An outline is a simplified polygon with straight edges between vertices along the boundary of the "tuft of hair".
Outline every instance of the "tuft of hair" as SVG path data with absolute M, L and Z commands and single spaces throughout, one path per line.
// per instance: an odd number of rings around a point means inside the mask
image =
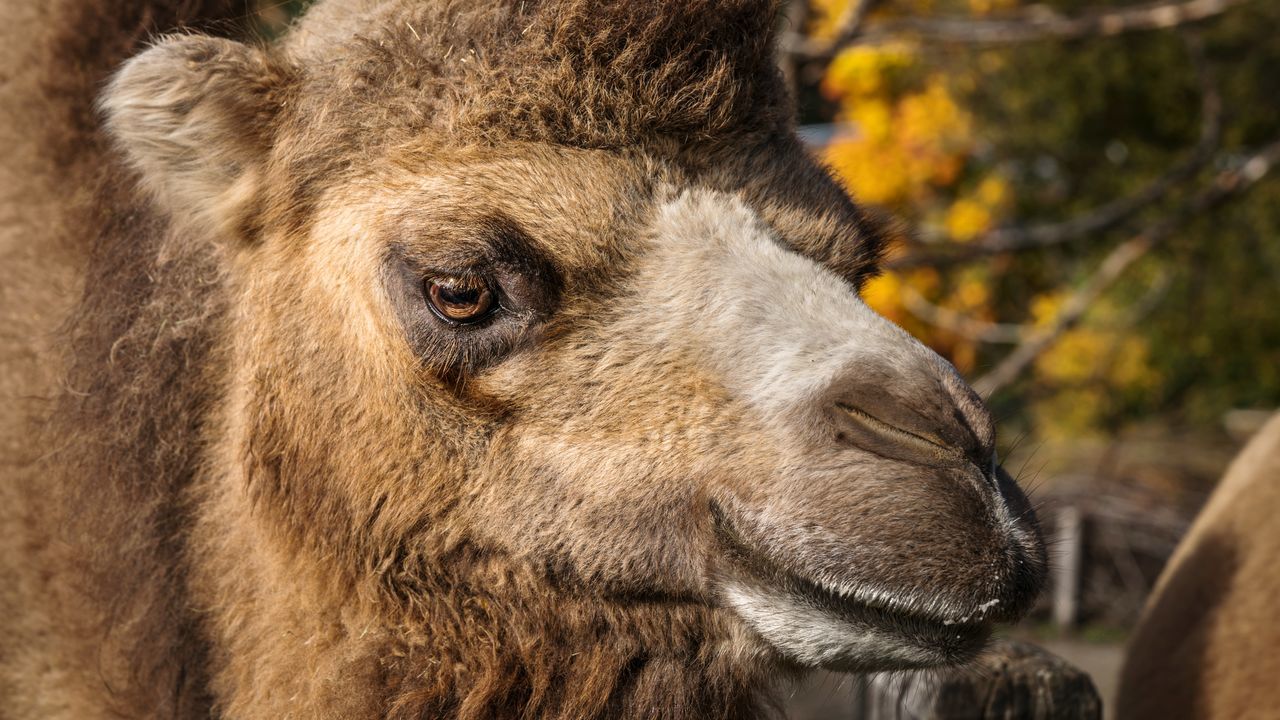
M 354 132 L 377 130 L 392 142 L 412 143 L 427 134 L 444 134 L 456 141 L 530 140 L 583 147 L 622 147 L 666 138 L 680 143 L 709 142 L 745 133 L 771 135 L 790 127 L 792 104 L 772 58 L 778 0 L 686 0 L 676 3 L 659 0 L 508 0 L 499 3 L 463 0 L 422 3 L 360 1 L 339 9 L 322 4 L 295 27 L 290 42 L 296 63 L 311 72 L 308 97 L 323 98 L 325 120 Z

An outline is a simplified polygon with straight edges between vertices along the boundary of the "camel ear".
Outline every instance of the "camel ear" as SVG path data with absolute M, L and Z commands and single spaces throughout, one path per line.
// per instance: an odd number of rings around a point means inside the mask
M 263 161 L 270 147 L 276 112 L 288 78 L 263 51 L 230 40 L 193 35 L 168 37 L 126 63 L 107 88 L 100 102 L 109 132 L 141 174 L 145 186 L 174 218 L 209 228 L 221 234 L 244 235 L 257 208 Z

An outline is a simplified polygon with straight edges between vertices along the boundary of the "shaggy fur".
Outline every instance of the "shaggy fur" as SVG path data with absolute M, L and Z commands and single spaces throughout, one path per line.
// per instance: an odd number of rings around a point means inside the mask
M 1276 717 L 1280 710 L 1280 690 L 1274 681 L 1280 674 L 1280 625 L 1276 618 L 1276 599 L 1280 594 L 1280 574 L 1276 560 L 1280 553 L 1280 531 L 1275 520 L 1280 507 L 1280 419 L 1279 415 L 1268 422 L 1237 457 L 1162 573 L 1129 646 L 1118 702 L 1118 716 L 1138 720 L 1224 720 L 1228 718 Z
M 208 706 L 200 643 L 191 636 L 178 536 L 184 521 L 179 497 L 194 473 L 196 420 L 191 411 L 204 387 L 190 360 L 204 354 L 210 330 L 198 322 L 218 312 L 209 284 L 184 282 L 217 273 L 205 249 L 192 248 L 179 263 L 161 259 L 164 222 L 154 217 L 119 169 L 104 168 L 107 143 L 92 103 L 110 72 L 154 32 L 193 21 L 225 27 L 245 9 L 233 2 L 163 4 L 53 2 L 4 4 L 0 140 L 15 151 L 0 166 L 0 252 L 4 253 L 3 337 L 3 480 L 0 484 L 3 583 L 0 605 L 7 618 L 0 653 L 0 689 L 5 717 L 96 717 L 119 708 L 152 708 L 157 715 L 183 715 Z M 61 409 L 53 428 L 44 426 L 55 406 Z M 183 318 L 198 321 L 177 326 L 167 321 Z
M 790 106 L 770 60 L 776 4 L 746 0 L 684 2 L 325 0 L 274 46 L 237 43 L 237 3 L 3 0 L 0 140 L 21 150 L 1 163 L 3 467 L 0 488 L 0 628 L 0 718 L 189 717 L 748 718 L 766 713 L 770 682 L 815 662 L 845 669 L 881 669 L 961 661 L 980 649 L 989 621 L 1021 615 L 1043 579 L 1044 553 L 1024 498 L 994 468 L 990 417 L 945 363 L 862 305 L 855 288 L 874 270 L 881 242 L 875 227 L 790 135 Z M 476 326 L 448 327 L 426 309 L 422 284 L 443 273 L 480 275 L 502 285 L 502 311 Z M 814 614 L 877 639 L 816 654 L 793 645 L 814 630 L 791 625 Z M 748 585 L 787 598 L 744 619 L 725 594 Z M 194 27 L 213 35 L 152 33 Z

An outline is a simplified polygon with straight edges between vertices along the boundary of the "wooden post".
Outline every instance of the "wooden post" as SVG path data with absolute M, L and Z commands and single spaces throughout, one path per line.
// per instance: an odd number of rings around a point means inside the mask
M 853 719 L 858 720 L 1102 720 L 1102 702 L 1089 676 L 1050 653 L 1030 643 L 1003 640 L 995 642 L 990 650 L 966 668 L 889 674 L 858 678 L 855 685 Z
M 1055 544 L 1057 552 L 1056 562 L 1052 566 L 1053 580 L 1052 613 L 1054 622 L 1060 630 L 1068 630 L 1075 626 L 1078 616 L 1083 558 L 1083 514 L 1077 506 L 1069 505 L 1059 509 L 1056 515 L 1056 533 Z

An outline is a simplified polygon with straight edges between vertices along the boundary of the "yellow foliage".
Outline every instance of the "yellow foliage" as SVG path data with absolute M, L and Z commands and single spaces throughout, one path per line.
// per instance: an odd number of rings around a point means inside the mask
M 862 137 L 853 137 L 834 141 L 826 150 L 826 160 L 844 182 L 852 194 L 861 201 L 884 206 L 900 203 L 907 199 L 917 187 L 902 149 L 890 143 L 877 143 Z
M 916 51 L 913 46 L 901 42 L 875 46 L 854 46 L 838 54 L 828 67 L 823 79 L 822 86 L 824 93 L 833 98 L 843 98 L 846 108 L 866 98 L 888 90 L 889 81 L 894 73 L 910 68 L 917 62 Z
M 1146 338 L 1134 335 L 1129 335 L 1121 339 L 1114 351 L 1110 376 L 1115 383 L 1126 389 L 1152 390 L 1159 384 L 1160 379 L 1158 371 L 1151 365 L 1150 348 Z
M 978 58 L 978 67 L 982 73 L 989 74 L 993 74 L 1003 69 L 1007 64 L 1005 53 L 989 50 L 979 53 Z
M 1109 345 L 1109 339 L 1101 333 L 1090 329 L 1080 328 L 1064 332 L 1054 345 L 1037 359 L 1036 368 L 1039 375 L 1045 379 L 1062 384 L 1087 382 L 1094 377 Z
M 923 268 L 904 273 L 888 273 L 870 281 L 863 290 L 863 297 L 870 307 L 922 339 L 934 349 L 949 359 L 961 373 L 968 373 L 977 367 L 979 343 L 970 338 L 953 334 L 920 321 L 908 311 L 903 301 L 905 288 L 909 287 L 930 302 L 936 302 L 953 310 L 969 312 L 978 318 L 989 315 L 990 296 L 984 270 L 976 269 L 966 273 L 958 287 L 939 302 L 938 296 L 944 293 L 942 277 L 933 268 Z
M 935 74 L 928 79 L 922 92 L 905 96 L 901 100 L 899 106 L 900 121 L 903 125 L 902 132 L 908 142 L 941 144 L 960 144 L 966 149 L 970 146 L 971 116 L 959 106 L 947 88 L 944 78 Z
M 1004 205 L 1010 200 L 1011 192 L 1007 181 L 1002 177 L 995 175 L 989 175 L 980 182 L 975 193 L 978 200 L 991 208 L 998 208 Z
M 1090 322 L 1064 332 L 1049 349 L 1036 359 L 1035 376 L 1059 390 L 1038 404 L 1035 412 L 1040 429 L 1049 437 L 1065 437 L 1090 432 L 1116 394 L 1147 391 L 1159 383 L 1159 374 L 1151 362 L 1149 346 L 1145 338 L 1119 329 L 1110 329 L 1105 325 L 1116 322 L 1120 309 L 1104 300 L 1095 306 L 1086 319 Z M 1039 297 L 1032 304 L 1032 315 L 1037 325 L 1044 326 L 1052 323 L 1067 295 L 1065 291 Z
M 986 278 L 975 276 L 970 276 L 962 279 L 955 292 L 955 298 L 959 306 L 957 310 L 963 311 L 972 316 L 980 316 L 986 313 L 990 300 L 989 282 Z
M 879 313 L 893 319 L 895 315 L 901 315 L 902 275 L 890 272 L 874 278 L 865 285 L 862 292 L 862 298 L 870 307 Z
M 1032 321 L 1037 326 L 1047 326 L 1057 317 L 1060 307 L 1067 297 L 1064 292 L 1039 295 L 1033 299 L 1030 309 Z
M 840 100 L 843 118 L 851 123 L 853 132 L 828 146 L 827 159 L 856 197 L 875 204 L 898 205 L 923 199 L 933 186 L 945 187 L 956 181 L 972 148 L 971 118 L 952 97 L 944 77 L 936 73 L 911 87 L 903 87 L 903 81 L 920 62 L 918 48 L 905 42 L 876 46 L 856 46 L 839 54 L 829 67 L 823 81 L 823 92 Z
M 907 94 L 895 101 L 879 97 L 870 97 L 849 106 L 846 114 L 854 123 L 855 134 L 843 137 L 828 146 L 826 159 L 856 197 L 873 204 L 892 205 L 923 199 L 933 187 L 945 187 L 955 182 L 971 149 L 970 118 L 954 101 L 940 80 L 932 79 L 921 92 Z
M 826 148 L 826 161 L 859 201 L 896 208 L 918 216 L 936 212 L 953 239 L 969 239 L 989 230 L 1009 203 L 1011 191 L 1003 177 L 985 177 L 969 194 L 946 206 L 940 204 L 955 194 L 955 187 L 974 149 L 973 117 L 958 101 L 953 91 L 973 78 L 936 71 L 926 73 L 920 49 L 912 44 L 901 43 L 879 46 L 856 46 L 837 55 L 823 79 L 822 92 L 840 102 L 840 117 L 851 127 Z M 906 286 L 930 302 L 981 319 L 993 316 L 986 270 L 969 271 L 954 284 L 944 284 L 935 270 L 919 270 L 904 274 L 887 274 L 870 282 L 864 290 L 865 300 L 877 311 L 911 331 L 948 358 L 964 373 L 977 367 L 979 342 L 928 324 L 912 315 L 902 303 Z M 834 24 L 848 6 L 847 0 L 819 0 L 822 10 L 816 14 Z M 916 4 L 915 12 L 929 12 L 933 4 L 927 0 Z
M 1115 400 L 1116 394 L 1148 390 L 1159 380 L 1149 361 L 1147 344 L 1144 338 L 1133 336 L 1124 337 L 1094 329 L 1081 328 L 1067 332 L 1036 361 L 1035 376 L 1056 389 L 1054 393 L 1035 405 L 1035 414 L 1041 434 L 1051 438 L 1065 438 L 1087 434 L 1097 427 L 1103 415 Z
M 808 32 L 813 37 L 825 40 L 831 39 L 836 33 L 839 23 L 848 6 L 849 0 L 810 0 L 810 11 L 811 15 Z
M 927 267 L 924 267 L 911 271 L 909 275 L 909 281 L 912 286 L 927 296 L 935 295 L 940 289 L 942 279 L 939 273 L 935 268 Z
M 916 44 L 898 43 L 880 46 L 857 46 L 841 52 L 830 65 L 821 85 L 825 95 L 840 102 L 840 119 L 849 123 L 849 130 L 826 148 L 826 160 L 856 198 L 869 203 L 887 206 L 941 223 L 951 241 L 966 242 L 990 231 L 1013 206 L 1015 192 L 1006 178 L 995 172 L 962 187 L 957 185 L 975 149 L 973 118 L 957 98 L 1007 62 L 1005 53 L 980 51 L 976 67 L 941 68 L 926 61 Z M 1063 333 L 1032 367 L 1037 380 L 1055 389 L 1031 407 L 1044 437 L 1079 436 L 1097 427 L 1105 414 L 1127 393 L 1145 391 L 1159 382 L 1146 340 L 1118 328 L 1119 309 L 1103 300 L 1077 326 Z M 886 274 L 868 283 L 862 295 L 872 308 L 908 329 L 951 360 L 963 372 L 976 369 L 981 343 L 963 334 L 929 324 L 910 313 L 904 303 L 907 288 L 935 305 L 983 322 L 994 319 L 991 276 L 1001 272 L 997 264 L 974 266 L 943 279 L 933 269 Z M 851 0 L 814 0 L 813 34 L 829 38 L 850 7 Z M 1036 297 L 1030 308 L 1031 324 L 1043 328 L 1055 322 L 1070 291 L 1064 290 Z M 965 0 L 974 15 L 997 13 L 1015 7 L 1019 0 Z M 901 0 L 892 12 L 929 13 L 933 0 Z
M 968 374 L 975 369 L 977 362 L 977 343 L 969 340 L 964 340 L 953 344 L 948 353 L 952 365 L 962 374 Z
M 948 233 L 951 238 L 958 241 L 968 241 L 989 229 L 992 223 L 992 214 L 989 208 L 983 204 L 971 199 L 960 199 L 949 208 L 944 223 Z
M 943 224 L 952 240 L 962 242 L 968 241 L 990 230 L 1002 210 L 1008 203 L 1010 192 L 1007 181 L 997 175 L 989 175 L 977 185 L 972 195 L 958 199 L 949 207 L 943 220 Z
M 880 144 L 891 142 L 893 127 L 892 109 L 886 101 L 876 98 L 869 98 L 850 109 L 850 118 L 857 128 L 860 136 L 868 142 Z

